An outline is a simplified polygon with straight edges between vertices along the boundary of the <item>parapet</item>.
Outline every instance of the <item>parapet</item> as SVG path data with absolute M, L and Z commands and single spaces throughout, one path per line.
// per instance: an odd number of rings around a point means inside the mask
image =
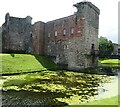
M 11 14 L 7 13 L 6 12 L 5 19 L 5 23 L 8 24 L 9 24 L 9 21 L 13 21 L 18 20 L 19 21 L 23 20 L 27 23 L 30 23 L 31 25 L 32 17 L 30 16 L 28 16 L 24 18 L 13 17 L 9 15 Z
M 76 4 L 72 5 L 75 6 L 79 11 L 79 7 L 80 9 L 82 7 L 83 9 L 84 5 L 88 5 L 92 8 L 99 14 L 100 14 L 100 10 L 93 4 L 91 2 L 85 1 L 84 2 L 80 2 Z

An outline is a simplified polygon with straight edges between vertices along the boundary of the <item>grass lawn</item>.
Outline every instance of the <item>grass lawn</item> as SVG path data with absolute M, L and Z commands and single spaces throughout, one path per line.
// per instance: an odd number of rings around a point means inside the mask
M 115 96 L 111 98 L 108 98 L 100 100 L 89 102 L 82 105 L 118 105 L 118 96 Z
M 2 59 L 1 63 L 2 61 L 2 74 L 17 73 L 29 72 L 36 71 L 40 71 L 44 70 L 51 69 L 53 70 L 57 68 L 55 64 L 51 61 L 51 59 L 45 56 L 34 55 L 28 54 L 0 54 L 1 58 L 2 57 L 1 61 Z
M 83 106 L 83 107 L 85 106 L 85 107 L 101 107 L 102 106 L 102 107 L 106 105 L 108 107 L 107 105 L 109 105 L 109 107 L 113 107 L 113 105 L 115 105 L 115 107 L 118 105 L 118 96 L 115 96 L 110 98 L 106 98 L 107 99 L 97 100 L 97 101 L 92 101 L 93 102 L 83 103 L 79 105 L 76 105 L 74 106 L 75 105 L 65 106 L 65 107 L 82 107 Z M 85 105 L 86 105 L 86 106 Z M 88 106 L 87 105 L 88 105 Z M 99 106 L 100 105 L 100 106 Z M 102 105 L 103 105 L 103 106 Z
M 120 67 L 120 60 L 118 59 L 101 59 L 99 60 L 100 64 L 102 64 L 107 66 L 116 67 Z

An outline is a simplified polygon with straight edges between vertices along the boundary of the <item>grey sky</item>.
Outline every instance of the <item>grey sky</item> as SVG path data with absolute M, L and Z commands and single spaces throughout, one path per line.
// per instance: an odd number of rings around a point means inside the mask
M 28 15 L 30 15 L 33 19 L 33 23 L 37 21 L 43 21 L 45 22 L 63 17 L 69 16 L 70 15 L 75 13 L 76 9 L 77 8 L 73 7 L 73 4 L 80 2 L 82 0 L 0 0 L 0 5 L 1 3 L 0 10 L 0 25 L 2 25 L 4 23 L 5 15 L 8 11 L 9 12 L 11 16 L 18 17 L 25 17 Z M 99 30 L 99 36 L 103 36 L 106 37 L 116 43 L 118 42 L 118 0 L 88 0 L 90 1 L 97 6 L 100 10 Z

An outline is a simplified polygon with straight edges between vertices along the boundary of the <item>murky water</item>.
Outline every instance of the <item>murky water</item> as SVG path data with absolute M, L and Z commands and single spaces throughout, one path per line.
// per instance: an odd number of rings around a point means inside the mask
M 62 107 L 65 105 L 72 104 L 80 104 L 81 102 L 93 100 L 97 100 L 114 96 L 118 95 L 118 76 L 120 76 L 120 70 L 116 69 L 114 69 L 111 71 L 116 73 L 117 70 L 118 75 L 113 76 L 97 75 L 92 74 L 74 73 L 67 72 L 63 73 L 62 72 L 58 73 L 54 72 L 53 74 L 49 73 L 42 73 L 35 74 L 33 73 L 28 76 L 26 75 L 22 75 L 20 79 L 20 81 L 22 77 L 24 81 L 25 80 L 26 77 L 29 81 L 29 83 L 27 83 L 27 84 L 22 81 L 24 84 L 16 85 L 14 80 L 18 81 L 20 83 L 19 79 L 15 79 L 18 78 L 15 76 L 11 78 L 16 78 L 14 79 L 8 78 L 9 81 L 5 83 L 8 85 L 9 83 L 10 85 L 8 88 L 6 85 L 4 89 L 3 87 L 2 98 L 2 104 L 5 105 L 7 106 L 5 107 L 12 107 L 15 105 L 19 106 L 28 105 L 28 106 L 33 105 L 43 105 L 48 107 L 48 105 L 52 107 L 54 105 L 58 105 Z M 32 79 L 34 74 L 38 76 L 34 76 L 34 80 L 30 81 L 31 77 Z M 15 90 L 14 87 L 17 87 Z M 44 78 L 41 77 L 45 76 L 44 77 Z M 75 102 L 77 103 L 72 103 Z

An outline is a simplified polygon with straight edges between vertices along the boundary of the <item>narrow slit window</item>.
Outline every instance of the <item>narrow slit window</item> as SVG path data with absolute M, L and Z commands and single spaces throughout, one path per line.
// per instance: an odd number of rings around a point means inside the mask
M 74 28 L 71 28 L 71 31 L 70 31 L 72 35 L 74 32 Z
M 52 36 L 51 35 L 51 33 L 48 33 L 48 37 Z
M 77 15 L 75 19 L 75 23 L 77 26 Z
M 66 29 L 63 30 L 63 35 L 66 35 Z
M 92 50 L 94 50 L 94 44 L 92 44 L 91 47 Z
M 57 30 L 56 32 L 55 30 L 55 36 L 59 35 L 58 34 Z

